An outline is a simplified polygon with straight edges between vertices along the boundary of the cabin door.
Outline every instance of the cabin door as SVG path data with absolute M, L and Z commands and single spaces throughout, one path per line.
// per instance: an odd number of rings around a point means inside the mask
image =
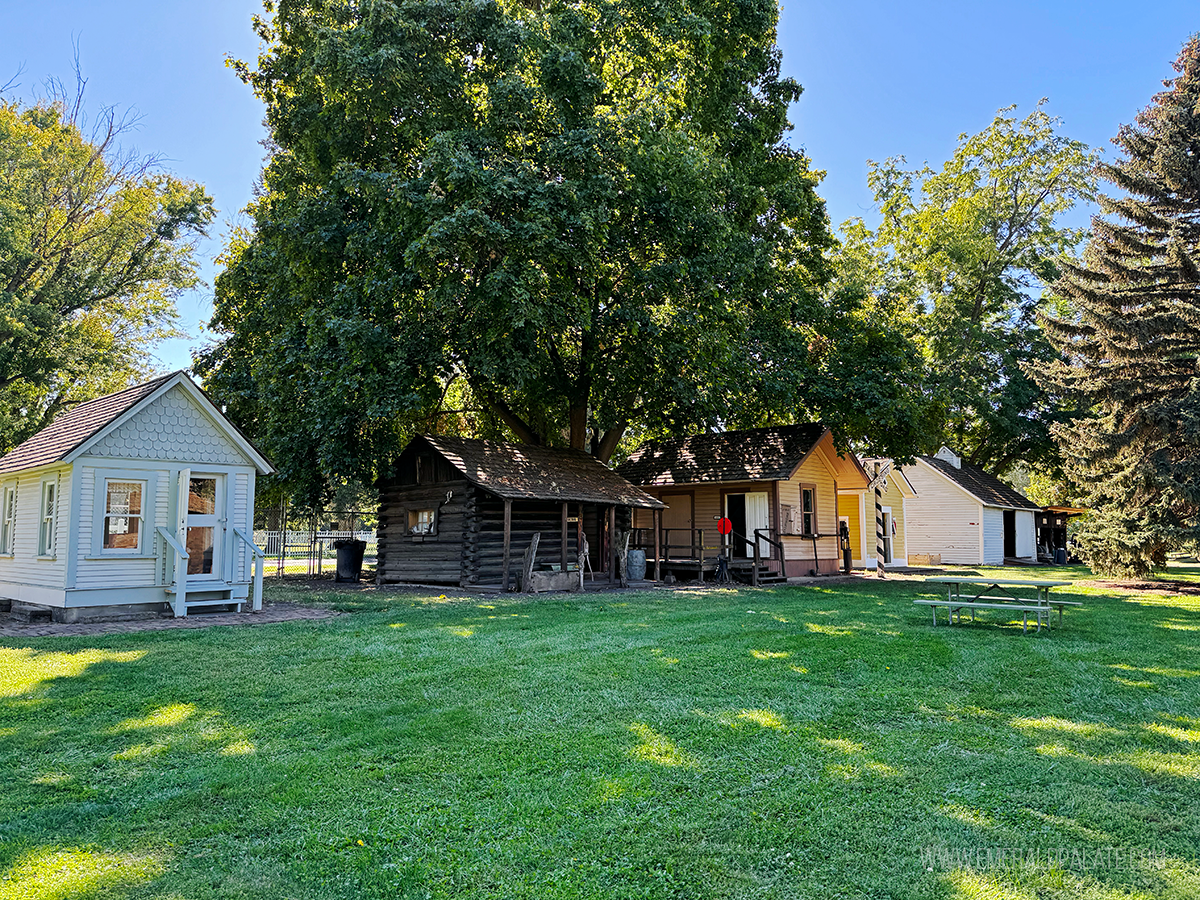
M 189 582 L 209 579 L 220 580 L 222 576 L 222 553 L 225 527 L 224 504 L 225 476 L 217 474 L 190 473 L 188 479 L 186 530 L 186 549 L 189 555 L 187 573 Z
M 691 558 L 694 554 L 693 517 L 692 494 L 663 494 L 660 498 L 666 507 L 662 512 L 663 544 L 662 551 L 664 558 Z
M 728 494 L 725 499 L 725 516 L 731 520 L 733 533 L 745 536 L 746 540 L 733 539 L 731 543 L 731 556 L 739 558 L 753 557 L 753 543 L 755 529 L 769 529 L 769 519 L 768 492 L 755 492 L 743 494 Z

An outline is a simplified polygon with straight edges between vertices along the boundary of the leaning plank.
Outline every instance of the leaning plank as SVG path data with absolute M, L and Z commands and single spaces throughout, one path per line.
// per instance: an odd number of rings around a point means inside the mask
M 531 541 L 524 553 L 520 586 L 520 590 L 524 592 L 532 592 L 532 577 L 539 541 L 540 543 L 540 534 L 536 533 L 532 537 Z

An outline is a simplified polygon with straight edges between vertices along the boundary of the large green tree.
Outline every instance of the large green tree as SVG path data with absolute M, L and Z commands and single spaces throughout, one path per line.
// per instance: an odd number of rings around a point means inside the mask
M 220 339 L 197 360 L 206 382 L 262 440 L 292 483 L 314 490 L 333 476 L 366 476 L 415 429 L 448 426 L 442 408 L 468 409 L 479 431 L 499 430 L 524 441 L 569 444 L 609 459 L 623 437 L 815 414 L 863 419 L 875 395 L 830 404 L 825 373 L 842 358 L 822 342 L 847 332 L 862 346 L 878 338 L 855 313 L 823 298 L 831 239 L 814 172 L 802 152 L 786 144 L 787 110 L 801 88 L 779 74 L 775 0 L 508 2 L 310 0 L 279 3 L 257 26 L 265 47 L 256 68 L 238 68 L 267 106 L 272 148 L 249 230 L 235 237 L 219 280 L 213 325 Z M 854 372 L 896 377 L 869 358 Z M 808 407 L 799 402 L 804 386 L 813 386 Z
M 1022 462 L 1037 468 L 1053 468 L 1058 460 L 1050 429 L 1073 414 L 1069 404 L 1034 376 L 1057 358 L 1036 318 L 1049 301 L 1042 298 L 1042 287 L 1057 276 L 1056 259 L 1082 242 L 1083 231 L 1063 225 L 1061 216 L 1078 202 L 1093 197 L 1095 153 L 1058 132 L 1058 123 L 1040 107 L 1020 120 L 1003 109 L 981 133 L 961 136 L 954 154 L 941 168 L 905 168 L 903 157 L 870 164 L 869 182 L 882 217 L 873 232 L 857 219 L 843 226 L 845 253 L 855 257 L 874 295 L 881 298 L 924 350 L 925 377 L 918 387 L 929 423 L 922 440 L 925 453 L 946 442 L 972 463 L 1001 475 Z
M 1200 37 L 1194 36 L 1184 47 L 1175 65 L 1178 75 L 1113 139 L 1122 156 L 1100 170 L 1119 196 L 1104 196 L 1083 260 L 1067 264 L 1055 288 L 1077 313 L 1048 321 L 1048 332 L 1067 359 L 1053 370 L 1053 383 L 1077 396 L 1090 413 L 1058 433 L 1071 476 L 1093 510 L 1078 535 L 1086 559 L 1095 569 L 1117 575 L 1142 575 L 1165 563 L 1168 550 L 1200 541 Z
M 86 136 L 80 129 L 81 98 L 69 102 L 63 92 L 54 89 L 49 99 L 29 105 L 0 100 L 0 451 L 6 450 L 46 424 L 63 406 L 117 389 L 144 372 L 152 344 L 174 330 L 174 296 L 196 283 L 195 241 L 213 217 L 212 202 L 201 187 L 160 172 L 154 160 L 120 150 L 119 139 L 131 122 L 110 108 L 100 113 Z

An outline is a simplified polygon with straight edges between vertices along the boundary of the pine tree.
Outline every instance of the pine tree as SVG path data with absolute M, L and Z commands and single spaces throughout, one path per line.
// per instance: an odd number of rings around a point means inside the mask
M 1130 125 L 1122 126 L 1114 142 L 1121 152 L 1119 160 L 1101 165 L 1101 174 L 1122 196 L 1103 197 L 1082 262 L 1067 263 L 1054 289 L 1070 314 L 1045 322 L 1064 359 L 1048 373 L 1050 380 L 1078 396 L 1085 415 L 1057 432 L 1070 475 L 1087 497 L 1093 513 L 1078 535 L 1085 560 L 1097 571 L 1120 576 L 1142 576 L 1165 564 L 1167 551 L 1195 544 L 1200 537 L 1200 34 L 1188 40 L 1175 64 L 1177 74 Z

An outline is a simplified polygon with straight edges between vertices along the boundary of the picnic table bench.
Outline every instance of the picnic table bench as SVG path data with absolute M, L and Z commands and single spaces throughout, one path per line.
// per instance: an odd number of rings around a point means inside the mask
M 954 624 L 955 614 L 961 624 L 962 609 L 970 610 L 973 622 L 976 609 L 999 609 L 1022 613 L 1023 633 L 1027 633 L 1029 613 L 1035 614 L 1038 632 L 1044 623 L 1049 629 L 1051 609 L 1057 608 L 1061 627 L 1064 606 L 1081 606 L 1081 602 L 1050 598 L 1050 588 L 1071 585 L 1070 581 L 947 576 L 925 578 L 926 583 L 946 584 L 948 597 L 944 600 L 916 599 L 913 604 L 931 606 L 934 625 L 938 625 L 936 609 L 946 605 L 948 612 L 948 624 Z M 1031 599 L 1028 595 L 1030 589 L 1035 593 Z

